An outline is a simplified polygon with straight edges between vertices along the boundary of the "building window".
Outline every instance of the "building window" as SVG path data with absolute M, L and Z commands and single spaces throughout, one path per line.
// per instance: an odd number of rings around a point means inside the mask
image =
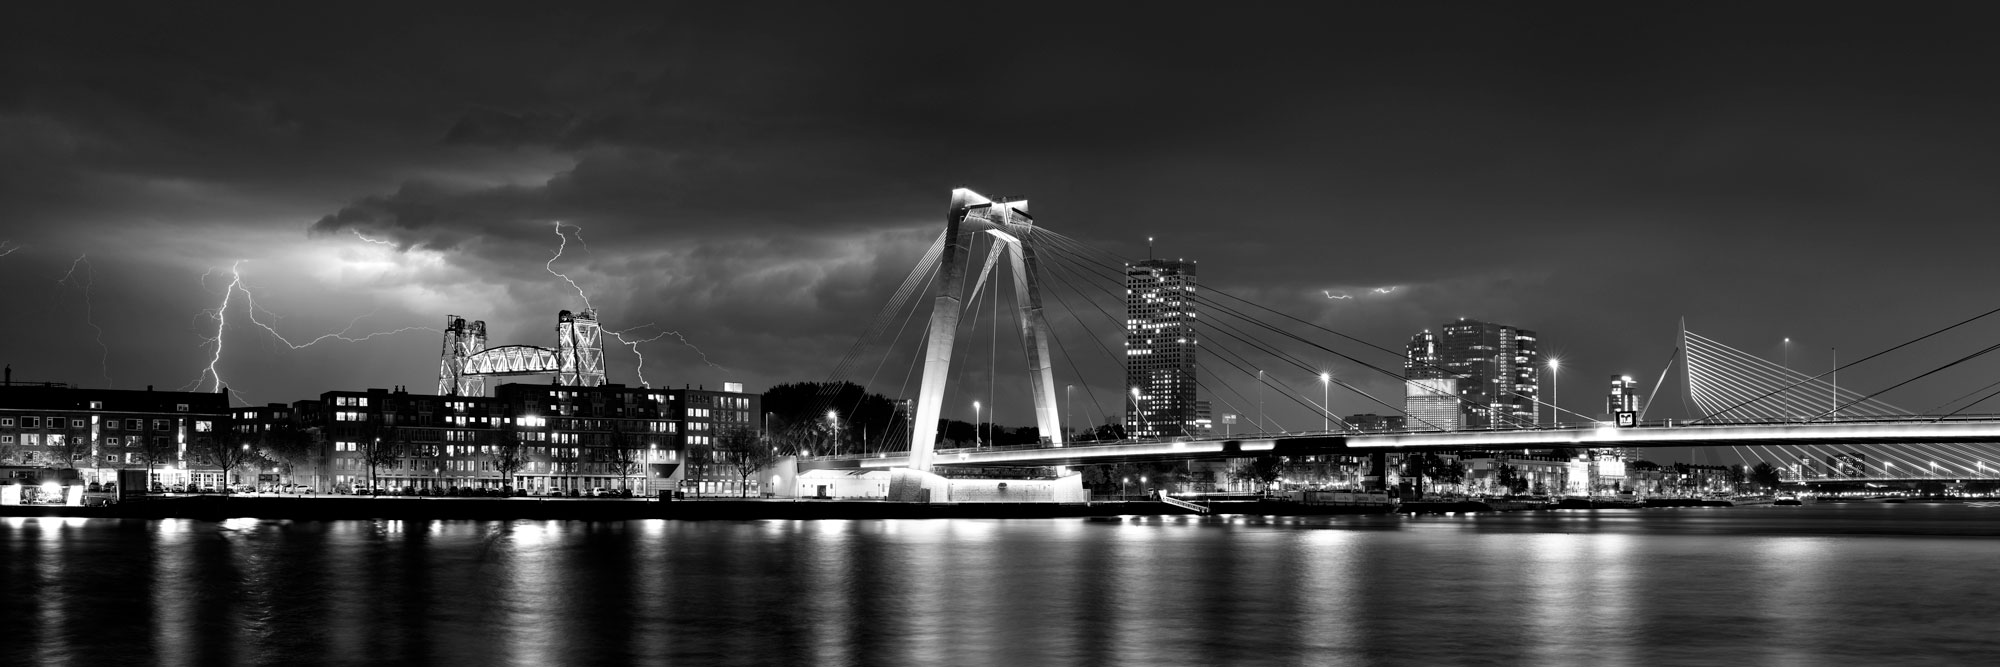
M 11 435 L 0 435 L 0 444 L 13 444 L 15 440 L 15 436 Z
M 189 412 L 189 404 L 176 404 L 176 412 Z
M 195 432 L 212 432 L 212 422 L 207 420 L 197 420 L 195 423 Z
M 70 421 L 70 428 L 86 428 L 87 424 L 85 420 L 81 418 L 72 418 Z
M 163 419 L 157 419 L 153 420 L 153 430 L 162 431 L 168 430 L 171 428 L 169 420 Z
M 39 418 L 35 417 L 21 417 L 21 426 L 24 428 L 35 428 L 39 427 Z
M 0 418 L 0 427 L 10 427 L 15 426 L 15 418 Z
M 144 427 L 144 420 L 140 419 L 125 419 L 125 428 L 128 430 L 142 430 Z

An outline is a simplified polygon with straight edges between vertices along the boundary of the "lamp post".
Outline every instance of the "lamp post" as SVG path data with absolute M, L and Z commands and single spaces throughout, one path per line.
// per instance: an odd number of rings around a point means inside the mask
M 975 413 L 975 420 L 974 424 L 975 432 L 975 450 L 979 450 L 981 437 L 980 430 L 980 419 L 981 403 L 975 399 L 973 406 Z
M 1559 392 L 1559 377 L 1560 359 L 1551 358 L 1548 364 L 1551 374 L 1551 398 L 1550 402 L 1552 421 L 1552 427 L 1560 427 Z
M 1129 492 L 1128 488 L 1130 480 L 1129 476 L 1121 479 L 1121 500 L 1129 500 Z
M 1131 419 L 1127 420 L 1132 424 L 1132 431 L 1140 430 L 1142 422 L 1142 415 L 1140 411 L 1140 405 L 1141 392 L 1140 388 L 1135 386 L 1130 389 L 1130 394 L 1132 398 L 1132 402 Z M 1127 433 L 1128 438 L 1137 439 L 1138 432 Z
M 838 455 L 840 446 L 840 436 L 837 411 L 829 410 L 827 413 L 827 417 L 833 437 L 832 450 L 831 454 Z
M 1265 432 L 1264 425 L 1264 402 L 1263 398 L 1264 382 L 1264 370 L 1258 369 L 1258 416 L 1257 425 L 1259 434 Z
M 1329 403 L 1330 381 L 1330 372 L 1323 372 L 1319 375 L 1323 386 L 1323 398 L 1322 402 L 1323 414 L 1323 432 L 1330 432 L 1330 407 Z
M 1789 421 L 1794 417 L 1792 407 L 1790 404 L 1789 393 L 1790 385 L 1792 384 L 1789 369 L 1789 351 L 1791 339 L 1786 336 L 1783 340 L 1782 366 L 1786 372 L 1785 377 L 1787 385 L 1783 391 L 1783 397 L 1782 402 L 1786 411 L 1786 420 Z

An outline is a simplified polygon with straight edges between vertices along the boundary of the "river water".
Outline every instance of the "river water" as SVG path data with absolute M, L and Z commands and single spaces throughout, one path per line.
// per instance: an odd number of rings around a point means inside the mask
M 1007 520 L 694 522 L 133 520 L 0 518 L 0 643 L 10 661 L 37 664 L 739 664 L 743 665 L 1700 664 L 1987 663 L 2000 648 L 2000 506 L 1847 504 L 1814 506 L 1538 512 L 1431 517 L 1134 517 L 1119 521 Z

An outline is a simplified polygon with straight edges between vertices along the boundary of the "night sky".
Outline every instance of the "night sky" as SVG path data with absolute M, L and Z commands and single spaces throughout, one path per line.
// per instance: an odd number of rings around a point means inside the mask
M 938 232 L 951 187 L 1031 199 L 1038 224 L 1131 258 L 1147 253 L 1200 260 L 1202 282 L 1393 349 L 1415 332 L 1463 316 L 1534 329 L 1561 359 L 1564 407 L 1599 412 L 1608 375 L 1658 376 L 1681 326 L 1775 360 L 1789 335 L 1793 366 L 1813 373 L 1875 351 L 1997 306 L 1993 219 L 2000 196 L 2000 51 L 1976 2 L 1837 11 L 1819 4 L 1492 3 L 1317 7 L 1310 13 L 1253 4 L 654 4 L 618 11 L 472 3 L 458 11 L 336 2 L 326 7 L 150 3 L 115 9 L 13 3 L 0 14 L 0 278 L 8 300 L 0 347 L 16 378 L 122 388 L 212 386 L 214 318 L 236 267 L 263 320 L 291 341 L 440 325 L 448 312 L 489 322 L 492 343 L 552 344 L 555 311 L 582 307 L 576 291 L 544 269 L 559 244 L 556 220 L 581 230 L 554 265 L 589 293 L 609 328 L 682 334 L 641 345 L 653 385 L 823 380 Z M 218 372 L 243 401 L 289 402 L 332 389 L 435 385 L 439 334 L 420 330 L 294 350 L 249 322 L 246 293 L 232 290 Z M 1918 353 L 1842 372 L 1842 387 L 1881 388 L 1987 345 L 2000 325 L 1939 338 Z M 1991 382 L 1996 366 L 1973 363 L 1903 389 L 1888 400 L 1918 412 Z M 1374 392 L 1398 396 L 1395 382 L 1337 362 L 1333 369 Z M 611 381 L 637 384 L 632 353 L 610 346 Z M 1002 424 L 1033 423 L 1017 399 L 999 398 Z M 1383 412 L 1359 397 L 1335 395 L 1335 412 Z M 1114 372 L 1068 382 L 1118 395 Z M 1317 401 L 1316 380 L 1285 380 Z M 1655 416 L 1683 413 L 1676 393 Z

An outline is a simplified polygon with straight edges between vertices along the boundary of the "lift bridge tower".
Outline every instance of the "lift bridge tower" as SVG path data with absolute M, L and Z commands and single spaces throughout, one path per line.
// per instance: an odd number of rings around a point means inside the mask
M 556 330 L 557 346 L 553 348 L 528 345 L 486 346 L 486 326 L 484 321 L 469 321 L 456 315 L 447 315 L 444 333 L 437 394 L 454 396 L 486 396 L 486 378 L 490 376 L 535 375 L 553 375 L 557 384 L 565 386 L 602 386 L 606 380 L 601 339 L 602 333 L 596 311 L 588 310 L 578 313 L 564 310 L 559 312 Z

